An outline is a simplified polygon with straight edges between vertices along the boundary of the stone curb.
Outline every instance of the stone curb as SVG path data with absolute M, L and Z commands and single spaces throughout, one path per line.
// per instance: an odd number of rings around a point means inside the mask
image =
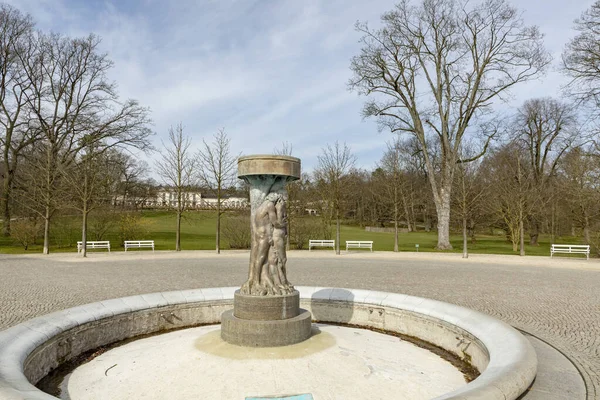
M 426 332 L 430 336 L 424 339 L 455 353 L 460 353 L 457 348 L 480 369 L 482 375 L 462 388 L 436 398 L 436 400 L 459 400 L 494 399 L 513 400 L 526 391 L 535 377 L 537 369 L 537 357 L 533 348 L 526 338 L 507 324 L 481 313 L 447 303 L 407 295 L 373 291 L 336 288 L 297 287 L 302 301 L 311 302 L 316 306 L 334 304 L 356 310 L 355 316 L 350 320 L 339 321 L 334 317 L 317 318 L 324 322 L 345 322 L 380 328 L 420 337 L 419 333 Z M 139 311 L 146 311 L 163 307 L 200 303 L 215 304 L 232 301 L 237 287 L 221 287 L 157 293 L 108 300 L 76 307 L 35 318 L 0 332 L 0 399 L 57 399 L 36 388 L 26 377 L 25 370 L 28 358 L 34 351 L 55 336 L 76 327 Z M 411 331 L 411 318 L 425 321 L 421 330 Z

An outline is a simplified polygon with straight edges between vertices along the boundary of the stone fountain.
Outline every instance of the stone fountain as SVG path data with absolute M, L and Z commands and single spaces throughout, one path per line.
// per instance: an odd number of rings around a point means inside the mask
M 0 399 L 36 400 L 63 399 L 109 398 L 118 400 L 175 398 L 180 399 L 215 398 L 229 399 L 272 398 L 345 398 L 401 398 L 451 400 L 515 400 L 528 390 L 536 375 L 537 359 L 534 349 L 525 337 L 509 326 L 486 315 L 450 304 L 404 294 L 352 289 L 292 286 L 286 277 L 286 183 L 300 178 L 300 159 L 286 156 L 259 155 L 239 158 L 238 175 L 250 185 L 252 243 L 248 279 L 241 287 L 205 288 L 138 295 L 78 306 L 23 322 L 0 333 Z M 311 327 L 311 312 L 300 308 L 300 304 L 314 313 L 315 327 Z M 300 393 L 291 397 L 282 397 L 281 393 Z
M 234 309 L 221 314 L 221 335 L 224 340 L 232 344 L 254 347 L 268 347 L 283 346 L 301 342 L 309 338 L 311 334 L 311 313 L 300 308 L 299 292 L 287 281 L 286 264 L 287 221 L 286 206 L 286 183 L 300 178 L 301 170 L 300 159 L 288 156 L 266 155 L 253 155 L 238 158 L 238 177 L 248 183 L 250 187 L 251 221 L 251 248 L 248 279 L 234 295 Z

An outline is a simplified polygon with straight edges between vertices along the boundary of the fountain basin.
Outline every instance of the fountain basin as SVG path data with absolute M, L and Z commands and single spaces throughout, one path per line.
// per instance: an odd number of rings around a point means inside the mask
M 311 311 L 314 321 L 341 323 L 408 335 L 434 344 L 469 362 L 481 372 L 481 376 L 462 387 L 435 399 L 515 399 L 527 389 L 536 376 L 537 358 L 532 347 L 524 337 L 510 326 L 487 315 L 443 302 L 400 294 L 372 291 L 332 288 L 296 287 L 300 294 L 300 307 Z M 17 399 L 55 399 L 33 386 L 56 367 L 88 351 L 133 337 L 188 327 L 218 323 L 223 312 L 233 308 L 233 296 L 238 287 L 229 287 L 158 293 L 128 297 L 84 305 L 33 319 L 0 332 L 0 398 Z

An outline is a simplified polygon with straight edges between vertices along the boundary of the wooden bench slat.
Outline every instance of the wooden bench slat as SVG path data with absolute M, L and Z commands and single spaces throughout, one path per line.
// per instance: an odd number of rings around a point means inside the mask
M 106 248 L 110 253 L 110 241 L 86 241 L 86 249 L 102 249 Z M 83 244 L 82 240 L 77 242 L 77 247 L 78 253 L 82 251 L 83 249 Z
M 350 248 L 369 248 L 372 253 L 372 249 L 373 241 L 346 241 L 346 251 Z
M 124 241 L 124 245 L 125 251 L 126 252 L 128 248 L 152 248 L 153 253 L 155 249 L 154 240 L 138 240 L 136 241 Z
M 551 244 L 551 258 L 555 253 L 570 254 L 585 254 L 587 259 L 589 260 L 590 246 L 588 245 L 579 245 L 557 244 Z
M 331 247 L 335 250 L 335 240 L 319 240 L 309 239 L 309 251 L 310 251 L 312 247 Z

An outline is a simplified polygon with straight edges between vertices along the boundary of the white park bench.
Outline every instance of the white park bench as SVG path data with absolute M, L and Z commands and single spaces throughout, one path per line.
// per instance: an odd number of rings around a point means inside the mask
M 86 250 L 93 249 L 107 249 L 110 253 L 110 242 L 108 241 L 87 241 L 86 244 Z M 83 249 L 83 244 L 82 240 L 77 242 L 77 247 L 78 253 L 82 251 Z
M 124 241 L 125 252 L 126 252 L 128 248 L 152 248 L 152 249 L 154 253 L 154 241 L 152 240 L 141 240 L 137 241 Z
M 335 251 L 335 240 L 309 240 L 309 251 L 310 251 L 312 247 L 332 247 Z
M 554 253 L 580 254 L 585 254 L 587 259 L 589 260 L 590 249 L 590 245 L 570 245 L 556 244 L 551 244 L 551 258 Z
M 371 250 L 372 252 L 373 241 L 346 241 L 346 250 L 347 252 L 349 248 L 367 248 Z

